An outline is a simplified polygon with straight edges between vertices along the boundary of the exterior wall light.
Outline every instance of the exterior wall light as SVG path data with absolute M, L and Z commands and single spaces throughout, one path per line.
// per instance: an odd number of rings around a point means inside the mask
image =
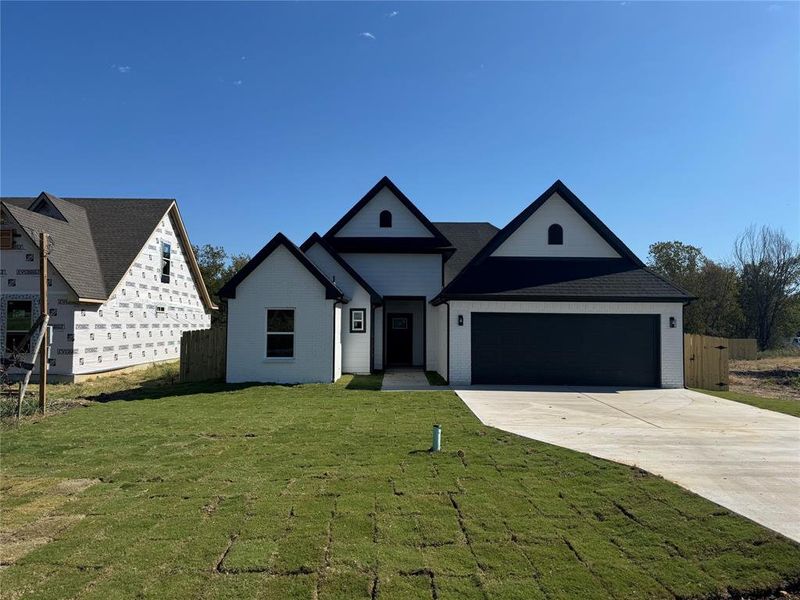
M 458 315 L 458 319 L 457 320 L 458 326 L 463 326 L 464 324 L 464 320 L 463 315 Z
M 671 328 L 675 328 L 676 326 L 676 319 L 674 316 L 670 316 L 672 317 L 669 317 L 669 327 Z

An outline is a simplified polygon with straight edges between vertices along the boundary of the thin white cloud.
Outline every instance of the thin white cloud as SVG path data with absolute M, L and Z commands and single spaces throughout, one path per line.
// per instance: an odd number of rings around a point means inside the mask
M 387 14 L 388 19 L 389 18 L 392 18 L 399 15 L 399 10 L 394 10 Z
M 778 12 L 782 9 L 781 5 L 777 4 L 769 4 L 767 8 L 768 12 Z
M 243 55 L 242 57 L 241 55 L 241 59 L 242 61 L 246 60 L 247 57 Z
M 112 68 L 117 70 L 119 73 L 124 74 L 130 72 L 131 68 L 130 66 L 124 65 L 119 65 L 113 64 Z
M 370 32 L 360 32 L 359 36 L 373 40 L 376 40 L 376 36 Z
M 238 80 L 233 81 L 233 85 L 237 86 L 241 86 L 243 84 L 243 80 L 240 79 Z

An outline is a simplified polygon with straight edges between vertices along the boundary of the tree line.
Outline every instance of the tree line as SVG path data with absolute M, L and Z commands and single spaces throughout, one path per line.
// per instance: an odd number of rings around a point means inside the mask
M 653 243 L 649 248 L 648 266 L 697 298 L 686 307 L 684 314 L 684 332 L 724 337 L 743 337 L 756 338 L 760 350 L 783 346 L 800 331 L 800 247 L 781 230 L 765 226 L 752 226 L 737 237 L 733 247 L 732 260 L 728 262 L 717 262 L 705 256 L 700 248 L 677 241 Z

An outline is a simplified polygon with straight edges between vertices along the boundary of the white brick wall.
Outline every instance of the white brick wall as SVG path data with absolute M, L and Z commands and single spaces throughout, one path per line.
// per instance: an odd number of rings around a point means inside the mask
M 476 312 L 564 313 L 656 314 L 660 316 L 661 332 L 661 386 L 667 388 L 676 388 L 684 386 L 683 367 L 683 305 L 679 303 L 547 302 L 502 302 L 480 301 L 450 301 L 450 367 L 449 380 L 452 385 L 467 385 L 471 383 L 471 313 Z M 669 328 L 669 317 L 676 317 L 676 328 Z M 458 326 L 457 321 L 459 314 L 464 317 L 464 326 Z
M 447 305 L 443 304 L 438 306 L 429 308 L 429 314 L 431 314 L 435 329 L 435 333 L 433 343 L 436 350 L 432 366 L 434 370 L 447 380 Z
M 334 326 L 334 301 L 325 298 L 325 288 L 285 247 L 279 246 L 237 287 L 236 298 L 229 300 L 227 356 L 227 382 L 255 381 L 283 383 L 330 382 L 333 378 Z M 291 359 L 266 359 L 266 311 L 268 307 L 295 309 L 295 357 Z
M 351 301 L 342 309 L 341 320 L 341 342 L 342 348 L 341 367 L 343 372 L 365 374 L 370 372 L 371 299 L 368 293 L 344 270 L 340 264 L 327 253 L 319 244 L 315 244 L 305 253 L 324 274 L 329 277 L 335 276 L 336 284 Z M 367 320 L 367 333 L 350 333 L 350 310 L 355 308 L 362 308 L 366 310 Z
M 334 309 L 334 338 L 335 342 L 334 351 L 334 371 L 333 380 L 336 381 L 341 377 L 342 373 L 343 356 L 342 333 L 342 308 L 340 304 L 335 304 Z

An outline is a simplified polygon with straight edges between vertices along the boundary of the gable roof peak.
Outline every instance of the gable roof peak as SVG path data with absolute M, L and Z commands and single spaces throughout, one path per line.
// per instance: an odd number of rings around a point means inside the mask
M 432 235 L 434 240 L 442 246 L 450 246 L 449 242 L 445 237 L 433 224 L 400 189 L 396 185 L 389 177 L 384 175 L 335 225 L 322 237 L 328 239 L 332 238 L 365 206 L 384 188 L 388 189 L 413 215 Z
M 326 299 L 333 299 L 342 302 L 348 302 L 341 290 L 319 270 L 317 266 L 292 242 L 281 232 L 278 232 L 254 257 L 232 276 L 230 280 L 224 284 L 218 293 L 220 298 L 236 298 L 236 288 L 269 256 L 281 245 L 285 248 L 326 288 Z
M 559 178 L 554 183 L 496 234 L 470 261 L 443 290 L 437 298 L 446 296 L 447 292 L 455 287 L 459 281 L 469 276 L 471 271 L 474 271 L 488 258 L 546 202 L 556 193 L 592 227 L 622 258 L 634 266 L 641 269 L 646 265 L 597 217 Z

